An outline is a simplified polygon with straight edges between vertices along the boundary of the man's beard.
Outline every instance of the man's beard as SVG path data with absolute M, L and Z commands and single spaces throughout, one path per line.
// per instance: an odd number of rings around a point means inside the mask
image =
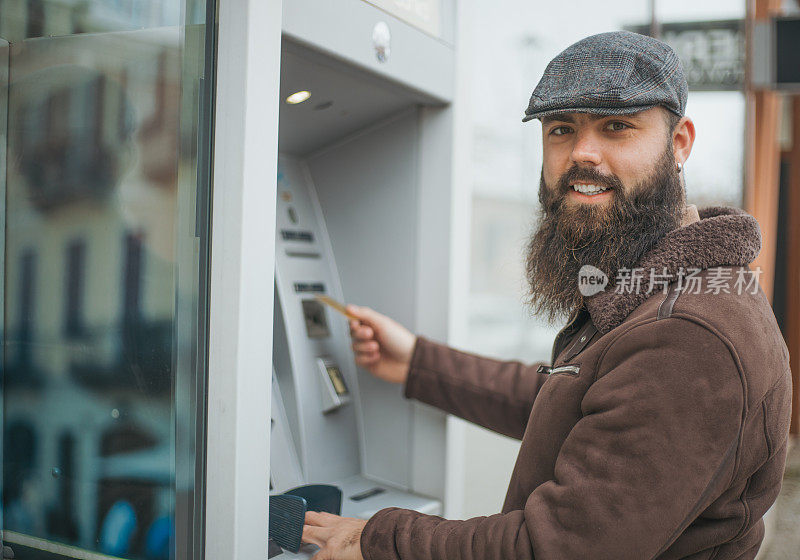
M 670 141 L 651 175 L 633 188 L 627 190 L 616 175 L 605 176 L 593 169 L 573 167 L 563 174 L 554 187 L 548 188 L 542 174 L 539 193 L 541 208 L 539 227 L 531 237 L 527 248 L 526 275 L 529 286 L 529 304 L 534 314 L 543 314 L 551 323 L 568 315 L 584 302 L 578 287 L 579 270 L 585 265 L 591 265 L 603 271 L 609 277 L 609 286 L 613 284 L 619 270 L 634 268 L 644 254 L 669 232 L 680 226 L 685 200 L 680 175 L 676 173 L 672 146 Z M 566 202 L 575 180 L 613 188 L 610 202 L 601 204 Z

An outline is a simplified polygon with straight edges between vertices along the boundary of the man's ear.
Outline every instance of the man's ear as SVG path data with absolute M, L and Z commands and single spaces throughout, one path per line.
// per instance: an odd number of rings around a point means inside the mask
M 695 138 L 695 128 L 692 120 L 688 117 L 684 116 L 680 120 L 676 126 L 672 134 L 674 156 L 676 163 L 684 164 L 690 155 Z

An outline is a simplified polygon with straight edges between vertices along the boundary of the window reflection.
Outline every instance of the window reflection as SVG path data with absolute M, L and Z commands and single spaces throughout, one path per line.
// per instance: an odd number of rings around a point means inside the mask
M 203 23 L 205 16 L 205 2 L 167 0 L 0 0 L 0 13 L 2 17 L 0 24 L 0 35 L 11 42 L 29 38 L 56 36 L 174 26 L 180 26 L 182 10 L 185 14 L 185 21 L 191 23 Z
M 181 2 L 159 0 L 66 2 L 0 0 L 0 34 L 11 39 L 6 183 L 3 357 L 3 527 L 6 542 L 23 558 L 32 537 L 125 558 L 159 559 L 176 558 L 176 502 L 191 502 L 196 488 L 191 477 L 178 483 L 180 461 L 195 461 L 194 441 L 176 446 L 176 433 L 192 435 L 197 411 L 192 390 L 201 380 L 178 382 L 178 355 L 191 355 L 197 349 L 199 285 L 179 298 L 176 292 L 179 266 L 200 277 L 194 225 L 180 222 L 177 202 L 194 204 L 196 181 L 199 83 L 205 55 L 202 26 L 178 28 Z M 178 301 L 188 301 L 192 337 L 176 340 Z M 189 2 L 184 11 L 196 20 L 204 18 L 204 3 Z M 178 253 L 177 247 L 195 247 L 189 256 Z M 179 245 L 177 236 L 188 234 L 193 241 Z M 194 473 L 193 463 L 181 470 Z

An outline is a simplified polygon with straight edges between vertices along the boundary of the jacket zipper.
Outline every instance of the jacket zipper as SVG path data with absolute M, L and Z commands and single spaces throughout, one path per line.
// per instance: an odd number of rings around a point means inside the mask
M 559 374 L 578 375 L 581 366 L 573 365 L 565 365 L 554 367 L 540 365 L 537 369 L 538 373 L 549 375 Z

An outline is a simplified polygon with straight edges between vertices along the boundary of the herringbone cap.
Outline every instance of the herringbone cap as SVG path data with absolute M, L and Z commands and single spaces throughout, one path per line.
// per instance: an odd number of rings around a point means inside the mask
M 630 114 L 659 105 L 682 117 L 685 110 L 688 93 L 688 86 L 680 60 L 672 48 L 664 42 L 648 36 L 626 31 L 615 31 L 590 36 L 575 43 L 557 55 L 547 66 L 531 97 L 523 122 L 560 113 L 583 112 L 606 115 Z

